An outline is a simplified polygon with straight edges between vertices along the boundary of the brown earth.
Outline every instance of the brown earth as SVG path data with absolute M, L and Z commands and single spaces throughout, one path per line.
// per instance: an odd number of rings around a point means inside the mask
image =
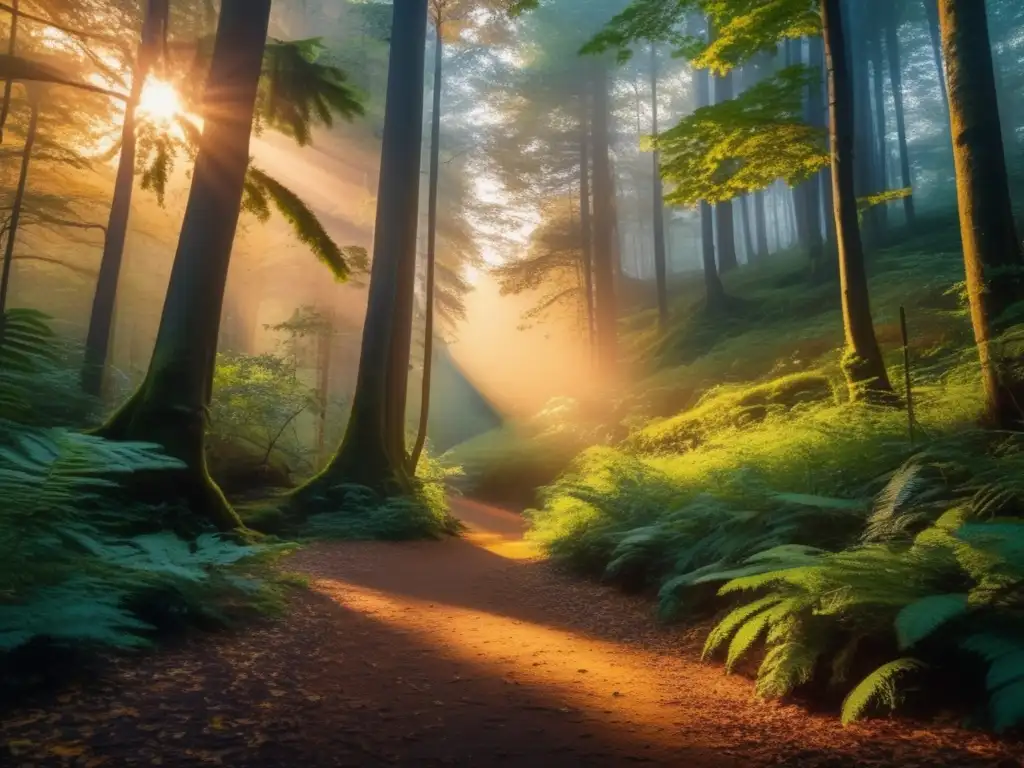
M 652 620 L 649 603 L 556 573 L 522 541 L 520 516 L 464 500 L 456 508 L 471 530 L 466 537 L 438 543 L 323 543 L 296 554 L 285 567 L 309 575 L 313 589 L 298 596 L 287 618 L 236 634 L 213 635 L 139 659 L 120 659 L 100 682 L 44 702 L 31 702 L 0 722 L 0 766 L 228 766 L 248 768 L 354 766 L 658 766 L 927 767 L 1024 766 L 1024 745 L 999 741 L 949 725 L 890 720 L 843 728 L 834 717 L 814 715 L 796 706 L 756 701 L 749 681 L 698 661 L 701 638 L 695 631 L 659 629 Z

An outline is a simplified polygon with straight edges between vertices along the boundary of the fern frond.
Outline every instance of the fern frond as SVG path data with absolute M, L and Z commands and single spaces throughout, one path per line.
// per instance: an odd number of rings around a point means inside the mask
M 897 682 L 901 676 L 924 669 L 925 665 L 916 659 L 910 658 L 902 658 L 883 665 L 870 674 L 851 691 L 844 701 L 841 713 L 841 721 L 845 725 L 862 718 L 870 706 L 876 703 L 886 706 L 892 711 L 899 705 L 899 697 Z
M 758 613 L 782 601 L 784 596 L 776 594 L 771 594 L 736 608 L 717 624 L 707 638 L 702 654 L 702 658 L 706 658 L 713 653 L 741 627 L 745 622 Z
M 941 626 L 967 613 L 968 609 L 968 594 L 944 594 L 942 595 L 930 595 L 906 606 L 896 616 L 895 625 L 899 647 L 903 649 L 909 648 L 933 634 Z

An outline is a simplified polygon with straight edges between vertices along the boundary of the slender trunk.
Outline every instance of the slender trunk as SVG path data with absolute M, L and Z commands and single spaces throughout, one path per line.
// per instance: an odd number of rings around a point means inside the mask
M 663 193 L 660 165 L 660 152 L 656 150 L 653 153 L 653 252 L 657 292 L 657 299 L 659 314 L 659 327 L 663 331 L 667 328 L 669 316 L 667 280 L 667 269 Z M 659 131 L 658 118 L 658 67 L 656 46 L 652 43 L 650 48 L 651 64 L 652 110 L 652 134 L 656 137 Z
M 815 267 L 815 278 L 820 280 L 834 276 L 838 264 L 835 228 L 833 186 L 830 168 L 825 168 L 818 175 L 819 218 L 823 216 L 824 244 L 820 261 Z M 821 128 L 829 136 L 829 113 L 826 103 L 828 83 L 823 40 L 819 35 L 809 38 L 809 64 L 821 73 L 821 83 L 816 87 L 812 87 L 808 101 L 808 109 L 811 124 Z
M 617 366 L 617 319 L 615 295 L 616 261 L 621 269 L 621 260 L 615 258 L 617 250 L 614 205 L 615 190 L 610 159 L 609 101 L 608 62 L 599 60 L 595 64 L 592 128 L 593 132 L 594 262 L 595 304 L 599 370 L 605 376 L 612 374 Z
M 972 322 L 981 364 L 986 400 L 986 422 L 1002 429 L 1020 429 L 1024 418 L 1024 383 L 992 348 L 993 337 L 999 334 L 1006 322 L 999 317 L 1022 296 L 1021 275 L 1024 259 L 1013 218 L 985 5 L 971 0 L 940 0 L 938 7 L 947 72 L 949 98 L 961 231 Z
M 206 412 L 215 361 L 224 294 L 249 160 L 250 135 L 269 22 L 271 0 L 223 0 L 206 91 L 207 115 L 152 360 L 141 388 L 100 432 L 113 439 L 138 440 L 156 443 L 187 466 L 172 489 L 186 498 L 192 511 L 226 530 L 242 524 L 207 473 L 205 453 Z
M 132 200 L 137 148 L 136 115 L 143 87 L 159 51 L 159 44 L 166 27 L 167 0 L 148 0 L 146 8 L 129 97 L 126 103 L 121 138 L 121 147 L 100 267 L 95 290 L 86 341 L 82 374 L 82 389 L 93 396 L 101 396 L 109 349 L 118 285 L 123 259 Z
M 855 194 L 857 199 L 867 198 L 877 191 L 875 174 L 876 164 L 875 129 L 872 114 L 868 38 L 864 28 L 868 20 L 862 16 L 862 10 L 845 1 L 839 5 L 843 17 L 846 49 L 844 59 L 853 94 L 851 106 L 855 123 L 852 136 L 854 144 L 853 153 Z M 878 230 L 878 218 L 877 207 L 867 209 L 864 213 L 861 225 L 863 243 L 870 247 L 876 243 Z
M 443 24 L 438 18 L 435 22 L 435 42 L 431 126 L 431 149 L 429 175 L 425 295 L 425 315 L 423 369 L 421 388 L 421 402 L 417 436 L 410 458 L 410 472 L 414 475 L 426 441 L 430 403 L 433 354 L 436 242 L 439 171 L 442 81 L 443 75 Z
M 2 334 L 6 313 L 12 265 L 14 252 L 25 195 L 32 153 L 37 136 L 40 101 L 39 93 L 31 93 L 31 114 L 22 155 L 19 178 L 7 231 L 2 273 L 0 273 L 0 343 L 2 343 Z
M 884 20 L 885 45 L 888 62 L 889 75 L 893 93 L 897 132 L 899 147 L 901 183 L 903 189 L 912 189 L 912 181 L 907 140 L 904 101 L 901 57 L 896 13 L 894 8 L 888 6 Z M 903 199 L 904 212 L 907 228 L 913 229 L 916 222 L 915 203 L 912 193 Z
M 805 182 L 789 189 L 791 194 L 796 238 L 800 248 L 810 251 L 810 236 L 809 203 L 807 191 L 809 185 Z M 790 39 L 786 41 L 785 48 L 786 66 L 793 66 L 802 64 L 802 40 Z
M 17 33 L 20 15 L 20 0 L 11 0 L 11 26 L 8 43 L 8 56 L 14 57 L 16 51 Z M 8 78 L 4 84 L 3 102 L 0 108 L 0 144 L 3 143 L 6 124 L 9 113 L 12 94 L 13 80 Z
M 831 153 L 842 304 L 846 349 L 843 366 L 850 387 L 851 397 L 857 398 L 862 396 L 883 401 L 892 396 L 892 390 L 874 331 L 871 315 L 863 248 L 858 227 L 852 158 L 854 148 L 853 131 L 854 122 L 853 93 L 846 50 L 840 0 L 823 0 L 821 8 L 829 81 Z
M 581 252 L 588 338 L 591 351 L 591 359 L 596 353 L 596 336 L 593 279 L 593 230 L 591 209 L 589 133 L 586 98 L 584 93 L 582 109 L 580 147 L 580 202 Z
M 737 268 L 738 264 L 735 239 L 733 201 L 729 200 L 716 205 L 716 221 L 718 241 L 718 261 L 719 271 L 723 274 Z M 733 76 L 731 72 L 715 78 L 715 104 L 720 104 L 733 98 Z
M 872 72 L 874 131 L 876 139 L 875 191 L 880 192 L 888 190 L 888 153 L 886 145 L 887 128 L 885 110 L 884 82 L 883 80 L 884 60 L 882 44 L 882 28 L 877 18 L 870 21 L 871 31 L 870 45 Z M 888 207 L 886 203 L 877 205 L 877 222 L 879 238 L 884 241 L 887 235 L 888 223 Z
M 738 198 L 741 210 L 741 225 L 744 238 L 744 244 L 746 252 L 747 263 L 750 264 L 757 262 L 757 254 L 755 249 L 752 228 L 752 218 L 750 213 L 751 199 L 749 195 Z
M 328 410 L 330 395 L 332 356 L 335 338 L 334 334 L 335 326 L 334 316 L 332 312 L 328 316 L 328 326 L 326 331 L 319 336 L 319 351 L 318 358 L 319 366 L 318 395 L 320 408 L 317 417 L 317 464 L 322 460 L 325 450 Z
M 937 0 L 923 0 L 928 25 L 933 57 L 936 71 L 942 104 L 949 119 L 949 98 L 943 58 Z
M 397 374 L 407 381 L 407 367 L 397 373 L 393 364 L 395 338 L 404 319 L 395 306 L 406 298 L 400 293 L 401 275 L 416 254 L 423 108 L 423 84 L 427 15 L 427 0 L 406 0 L 396 6 L 393 15 L 386 103 L 372 265 L 367 308 L 351 415 L 340 448 L 324 470 L 296 493 L 294 503 L 331 501 L 336 488 L 347 483 L 361 485 L 381 494 L 408 493 L 410 485 L 401 429 L 395 434 L 392 378 Z
M 725 293 L 716 262 L 714 211 L 709 203 L 702 201 L 700 205 L 702 260 L 707 306 L 712 312 L 721 309 L 725 303 Z M 702 70 L 694 71 L 697 106 L 698 108 L 710 105 L 710 82 L 708 73 Z
M 756 247 L 758 258 L 763 259 L 767 257 L 769 253 L 765 206 L 765 194 L 764 190 L 757 190 L 754 195 L 755 220 L 756 236 Z

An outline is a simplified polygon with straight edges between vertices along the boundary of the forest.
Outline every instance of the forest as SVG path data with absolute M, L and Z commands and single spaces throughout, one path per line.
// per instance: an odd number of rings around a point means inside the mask
M 1024 765 L 1024 145 L 1024 5 L 1014 0 L 3 0 L 0 8 L 0 490 L 0 766 L 388 765 L 1002 766 Z

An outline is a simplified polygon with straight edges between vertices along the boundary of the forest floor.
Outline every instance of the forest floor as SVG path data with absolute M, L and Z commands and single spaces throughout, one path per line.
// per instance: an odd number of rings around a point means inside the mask
M 141 658 L 120 658 L 93 684 L 27 703 L 0 717 L 0 766 L 233 766 L 250 768 L 403 765 L 430 766 L 616 766 L 639 764 L 708 768 L 712 766 L 857 766 L 1024 766 L 1024 747 L 944 724 L 884 720 L 843 728 L 833 714 L 814 714 L 796 705 L 755 701 L 750 681 L 699 661 L 702 632 L 657 627 L 648 602 L 555 572 L 523 541 L 521 516 L 464 500 L 455 509 L 470 529 L 463 539 L 417 543 L 320 543 L 298 552 L 284 567 L 308 575 L 312 589 L 298 591 L 288 617 L 239 632 L 200 637 Z

